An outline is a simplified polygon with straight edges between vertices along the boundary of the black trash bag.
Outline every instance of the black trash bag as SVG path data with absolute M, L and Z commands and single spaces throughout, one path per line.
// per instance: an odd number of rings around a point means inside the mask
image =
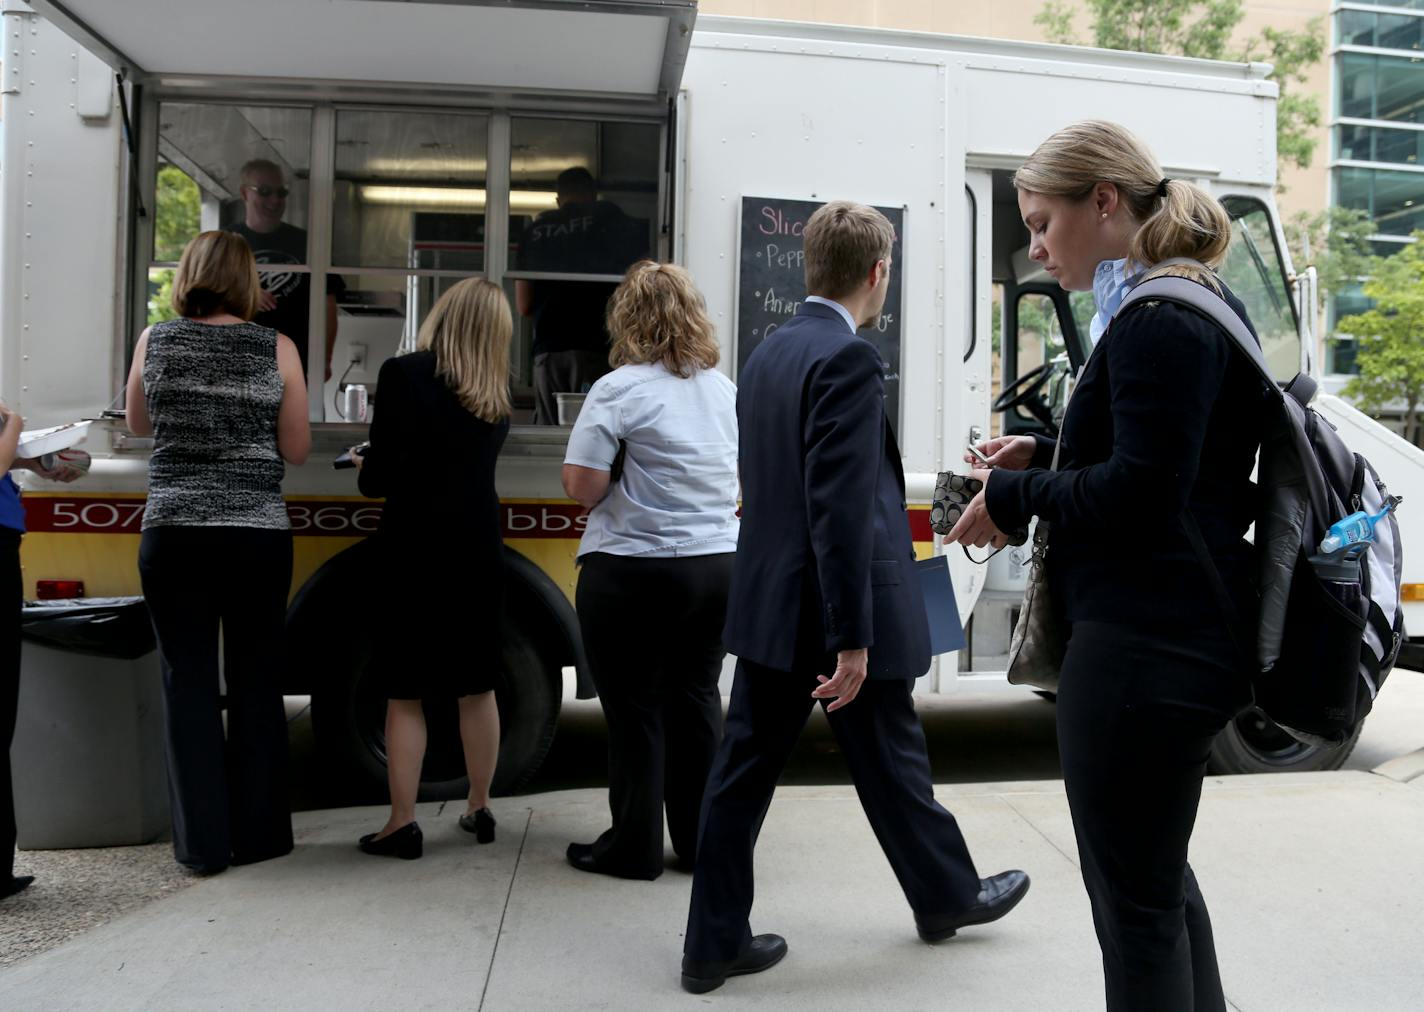
M 62 599 L 24 602 L 21 629 L 23 639 L 79 654 L 129 660 L 136 659 L 156 649 L 156 642 L 146 602 L 142 596 Z

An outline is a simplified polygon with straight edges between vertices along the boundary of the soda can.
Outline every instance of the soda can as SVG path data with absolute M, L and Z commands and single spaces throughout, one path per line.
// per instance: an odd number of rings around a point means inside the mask
M 343 413 L 346 421 L 363 423 L 367 421 L 368 415 L 368 395 L 366 386 L 362 384 L 349 384 L 344 391 L 344 408 Z

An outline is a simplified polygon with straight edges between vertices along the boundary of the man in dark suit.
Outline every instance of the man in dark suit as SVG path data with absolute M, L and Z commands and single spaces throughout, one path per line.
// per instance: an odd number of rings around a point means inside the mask
M 752 935 L 748 921 L 753 895 L 753 846 L 783 767 L 816 700 L 824 706 L 868 819 L 910 903 L 921 938 L 933 942 L 1007 914 L 1029 888 L 1026 874 L 1013 870 L 981 881 L 954 818 L 935 801 L 924 736 L 911 699 L 912 682 L 930 667 L 929 637 L 906 515 L 901 457 L 884 414 L 884 365 L 875 347 L 854 332 L 879 316 L 888 286 L 893 229 L 883 215 L 864 205 L 836 201 L 816 210 L 803 230 L 808 297 L 793 317 L 755 350 L 741 373 L 737 399 L 743 508 L 724 638 L 728 650 L 739 658 L 725 730 L 705 795 L 682 970 L 683 988 L 698 994 L 719 987 L 727 976 L 763 971 L 785 956 L 786 941 L 774 934 Z

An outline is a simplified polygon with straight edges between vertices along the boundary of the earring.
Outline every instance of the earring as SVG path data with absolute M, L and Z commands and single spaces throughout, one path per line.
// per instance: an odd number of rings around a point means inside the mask
M 1108 216 L 1107 212 L 1105 212 L 1101 213 L 1101 219 L 1106 219 Z

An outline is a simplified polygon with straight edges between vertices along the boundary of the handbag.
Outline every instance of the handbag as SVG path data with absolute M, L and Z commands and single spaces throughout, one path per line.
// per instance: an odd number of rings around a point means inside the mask
M 1060 610 L 1055 605 L 1047 578 L 1046 567 L 1049 552 L 1051 524 L 1040 516 L 1034 528 L 1027 584 L 1011 637 L 1006 672 L 1007 680 L 1014 684 L 1023 684 L 1051 692 L 1057 692 L 1060 670 L 1066 654 L 1069 630 Z M 1062 443 L 1061 432 L 1054 449 L 1050 470 L 1057 471 Z M 1065 416 L 1072 394 L 1071 389 L 1065 404 Z
M 1061 668 L 1066 652 L 1068 631 L 1059 611 L 1054 606 L 1045 568 L 1049 545 L 1049 523 L 1041 518 L 1034 529 L 1028 580 L 1010 642 L 1006 673 L 1009 683 L 1026 684 L 1047 691 L 1056 692 Z

